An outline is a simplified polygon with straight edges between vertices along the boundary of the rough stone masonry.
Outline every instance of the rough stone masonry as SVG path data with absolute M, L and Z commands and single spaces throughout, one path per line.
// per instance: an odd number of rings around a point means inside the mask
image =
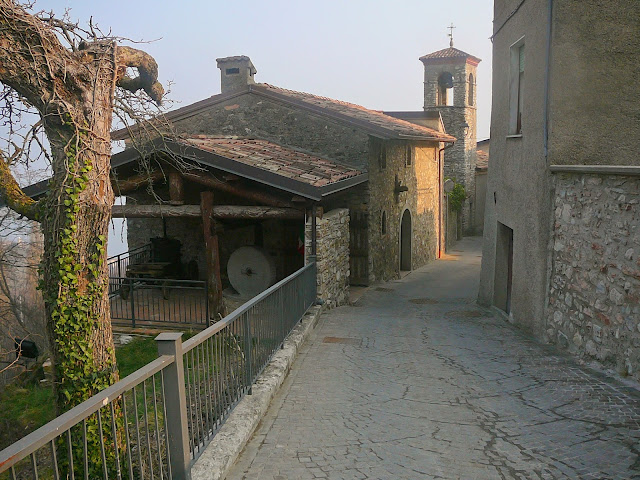
M 344 208 L 330 211 L 317 220 L 316 232 L 317 238 L 317 285 L 318 291 L 317 296 L 324 301 L 327 308 L 332 308 L 346 303 L 349 293 L 349 277 L 350 273 L 349 256 L 349 210 Z M 311 253 L 311 218 L 306 223 L 305 246 L 305 251 Z
M 640 177 L 590 174 L 560 174 L 556 181 L 554 234 L 552 249 L 551 284 L 547 317 L 547 338 L 583 357 L 596 359 L 606 366 L 616 368 L 619 374 L 640 377 Z

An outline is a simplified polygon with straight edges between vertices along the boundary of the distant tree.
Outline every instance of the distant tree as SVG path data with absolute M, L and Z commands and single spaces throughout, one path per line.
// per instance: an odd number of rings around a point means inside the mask
M 49 343 L 46 334 L 42 296 L 37 290 L 38 279 L 37 268 L 41 256 L 42 244 L 38 226 L 33 222 L 18 221 L 15 213 L 4 208 L 0 213 L 0 385 L 11 380 L 21 370 L 22 342 L 28 340 L 36 343 L 40 355 L 46 355 Z
M 119 102 L 125 106 L 124 116 L 131 115 L 136 106 L 148 99 L 160 104 L 164 91 L 157 79 L 157 64 L 151 56 L 141 50 L 119 45 L 115 38 L 100 33 L 91 23 L 86 29 L 51 14 L 31 13 L 32 6 L 11 0 L 0 0 L 0 79 L 3 89 L 0 93 L 2 121 L 12 133 L 16 125 L 28 118 L 25 111 L 36 111 L 37 120 L 30 130 L 22 136 L 22 142 L 9 141 L 0 153 L 0 193 L 9 207 L 22 216 L 40 222 L 44 240 L 44 251 L 40 268 L 40 285 L 44 298 L 48 332 L 50 336 L 58 413 L 76 405 L 114 382 L 118 379 L 110 320 L 106 258 L 108 227 L 114 196 L 110 180 L 111 132 L 113 114 L 119 92 L 133 92 L 130 102 Z M 34 145 L 42 149 L 50 163 L 51 173 L 47 194 L 37 202 L 24 195 L 12 172 L 17 162 L 28 162 L 29 152 Z

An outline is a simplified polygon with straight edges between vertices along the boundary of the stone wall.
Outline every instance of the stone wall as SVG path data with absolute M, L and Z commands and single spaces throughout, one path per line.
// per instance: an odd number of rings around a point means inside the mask
M 293 146 L 325 156 L 339 163 L 352 166 L 369 172 L 369 182 L 375 189 L 365 185 L 322 201 L 325 210 L 347 207 L 353 212 L 364 212 L 368 217 L 367 244 L 359 249 L 358 265 L 366 278 L 358 283 L 371 283 L 396 277 L 399 271 L 398 248 L 398 232 L 402 213 L 406 208 L 411 211 L 414 228 L 414 241 L 412 246 L 413 268 L 420 266 L 437 256 L 437 179 L 436 143 L 430 142 L 412 142 L 416 162 L 408 169 L 405 164 L 407 141 L 388 141 L 387 166 L 383 173 L 378 170 L 378 148 L 382 141 L 371 137 L 362 131 L 319 115 L 253 94 L 245 94 L 227 100 L 189 117 L 175 122 L 177 131 L 199 134 L 253 136 L 289 146 Z M 389 210 L 388 221 L 390 236 L 381 237 L 379 217 L 383 210 Z M 410 193 L 403 193 L 396 197 L 393 192 L 396 173 L 404 185 L 410 185 Z
M 447 201 L 447 210 L 445 218 L 445 226 L 446 250 L 451 249 L 456 243 L 459 239 L 459 223 L 458 212 L 451 207 Z
M 475 98 L 478 90 L 474 87 L 474 100 L 471 106 L 468 101 L 469 73 L 477 79 L 476 67 L 466 63 L 455 64 L 425 65 L 424 110 L 429 111 L 439 111 L 447 132 L 457 138 L 456 143 L 444 152 L 444 172 L 445 178 L 451 178 L 464 186 L 468 196 L 463 206 L 462 217 L 464 231 L 469 234 L 473 233 L 475 221 L 475 204 L 472 199 L 475 188 L 476 147 L 477 111 Z M 452 106 L 437 105 L 438 77 L 444 72 L 450 72 L 454 79 L 454 101 Z
M 411 216 L 412 226 L 411 265 L 413 270 L 437 258 L 438 236 L 439 231 L 438 172 L 437 148 L 423 143 L 396 141 L 388 141 L 383 143 L 386 150 L 386 166 L 382 168 L 377 158 L 371 158 L 369 176 L 370 207 L 368 235 L 369 243 L 369 272 L 370 284 L 398 277 L 400 268 L 400 226 L 403 213 L 408 210 Z M 395 194 L 396 177 L 402 186 L 408 187 L 408 191 Z M 380 141 L 372 139 L 371 151 L 376 152 L 380 147 Z M 407 147 L 411 149 L 412 161 L 407 165 Z M 386 218 L 386 230 L 383 234 L 382 220 L 383 212 Z
M 348 302 L 349 286 L 349 209 L 336 209 L 324 214 L 322 218 L 317 220 L 316 230 L 317 236 L 317 275 L 318 297 L 324 301 L 327 308 L 332 308 Z M 311 253 L 311 219 L 309 219 L 306 226 L 305 243 L 305 249 L 306 253 Z
M 192 116 L 175 122 L 175 127 L 178 132 L 186 132 L 192 134 L 229 135 L 260 138 L 291 147 L 297 147 L 317 154 L 324 155 L 337 162 L 367 171 L 367 159 L 368 135 L 361 130 L 334 121 L 322 116 L 291 107 L 279 102 L 273 101 L 257 95 L 248 93 L 217 104 Z
M 555 208 L 552 259 L 552 271 L 546 333 L 550 340 L 581 356 L 596 359 L 608 367 L 616 368 L 619 373 L 640 379 L 640 177 L 587 174 L 559 174 L 556 179 Z
M 482 234 L 484 225 L 485 210 L 487 189 L 487 170 L 482 170 L 480 171 L 476 170 L 475 177 L 475 183 L 473 195 L 474 199 L 474 219 L 473 232 L 475 235 Z

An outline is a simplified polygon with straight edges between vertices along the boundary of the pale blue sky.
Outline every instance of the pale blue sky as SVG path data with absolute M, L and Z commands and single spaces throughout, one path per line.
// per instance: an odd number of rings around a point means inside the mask
M 133 40 L 156 41 L 138 46 L 153 55 L 158 62 L 161 83 L 173 82 L 170 98 L 177 102 L 174 108 L 192 103 L 220 92 L 220 75 L 214 59 L 234 55 L 249 55 L 257 69 L 256 81 L 360 104 L 368 108 L 386 110 L 420 110 L 423 105 L 423 66 L 417 57 L 448 46 L 447 27 L 451 22 L 457 27 L 454 31 L 455 47 L 483 59 L 478 68 L 478 139 L 489 138 L 491 95 L 491 66 L 492 0 L 450 0 L 446 2 L 430 0 L 331 0 L 211 1 L 117 0 L 94 2 L 83 0 L 38 0 L 36 8 L 61 13 L 69 7 L 71 18 L 86 21 L 92 16 L 101 29 Z

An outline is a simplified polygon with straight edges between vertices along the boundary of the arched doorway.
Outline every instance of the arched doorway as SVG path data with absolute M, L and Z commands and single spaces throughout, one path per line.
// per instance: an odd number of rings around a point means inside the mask
M 401 222 L 400 231 L 400 271 L 411 271 L 411 254 L 412 236 L 411 215 L 408 209 L 404 211 Z

